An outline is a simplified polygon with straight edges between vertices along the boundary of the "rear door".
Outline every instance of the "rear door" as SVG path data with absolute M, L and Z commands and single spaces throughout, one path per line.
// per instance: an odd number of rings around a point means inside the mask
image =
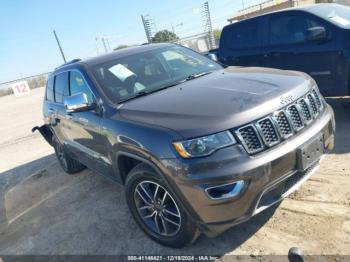
M 50 103 L 48 109 L 49 115 L 49 121 L 52 128 L 55 134 L 59 141 L 63 144 L 66 139 L 66 135 L 64 129 L 66 122 L 65 111 L 63 103 L 65 97 L 69 96 L 68 76 L 68 72 L 61 72 L 63 73 L 58 73 L 54 76 L 53 87 L 54 94 L 53 99 L 54 101 Z
M 330 25 L 321 19 L 305 12 L 295 11 L 288 12 L 276 13 L 268 16 L 266 44 L 263 49 L 264 53 L 264 66 L 275 68 L 301 71 L 309 74 L 315 79 L 320 89 L 324 94 L 328 94 L 331 88 L 336 85 L 336 73 L 337 64 L 341 58 L 335 44 L 334 36 Z M 321 41 L 307 41 L 307 28 L 318 27 L 320 26 L 325 28 L 329 39 Z
M 53 112 L 54 94 L 54 81 L 55 77 L 52 75 L 50 76 L 49 77 L 46 86 L 46 90 L 45 97 L 43 105 L 43 109 L 44 121 L 46 125 L 51 125 L 52 114 Z
M 263 61 L 262 46 L 262 41 L 261 28 L 262 18 L 255 18 L 233 24 L 224 28 L 221 38 L 220 43 L 219 59 L 225 64 L 231 66 L 261 66 Z

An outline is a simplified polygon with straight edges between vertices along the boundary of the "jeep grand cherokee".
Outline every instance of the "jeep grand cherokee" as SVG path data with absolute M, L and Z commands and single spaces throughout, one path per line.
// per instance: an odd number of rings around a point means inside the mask
M 75 173 L 87 167 L 124 185 L 127 203 L 134 218 L 144 232 L 159 243 L 175 247 L 182 247 L 194 241 L 200 233 L 213 237 L 234 225 L 243 222 L 286 197 L 308 178 L 317 168 L 324 153 L 332 149 L 335 129 L 333 111 L 320 94 L 315 81 L 304 73 L 263 68 L 243 68 L 225 67 L 189 49 L 173 44 L 154 44 L 130 48 L 86 60 L 74 60 L 55 69 L 48 79 L 43 107 L 45 125 L 36 128 L 54 148 L 60 164 L 68 174 Z

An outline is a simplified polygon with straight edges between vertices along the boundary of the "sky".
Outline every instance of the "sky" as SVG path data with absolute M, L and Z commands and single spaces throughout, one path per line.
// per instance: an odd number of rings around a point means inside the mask
M 104 52 L 101 41 L 96 41 L 96 37 L 103 36 L 109 36 L 109 45 L 112 49 L 121 44 L 139 44 L 147 42 L 140 15 L 150 15 L 155 25 L 156 30 L 171 29 L 174 24 L 176 34 L 180 37 L 203 32 L 203 18 L 198 9 L 203 6 L 204 0 L 156 0 L 152 1 L 132 0 L 126 1 L 114 0 L 1 0 L 0 8 L 0 83 L 28 76 L 51 71 L 63 62 L 52 31 L 56 30 L 67 60 L 95 56 Z M 214 28 L 221 28 L 228 23 L 227 19 L 235 14 L 242 6 L 242 1 L 251 2 L 256 0 L 208 0 Z

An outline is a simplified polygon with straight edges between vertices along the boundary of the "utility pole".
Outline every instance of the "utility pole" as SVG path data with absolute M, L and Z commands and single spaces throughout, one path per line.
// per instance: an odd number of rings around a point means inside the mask
M 204 7 L 205 25 L 205 31 L 207 34 L 209 42 L 210 49 L 213 49 L 215 46 L 215 41 L 212 26 L 211 18 L 210 14 L 209 5 L 207 1 L 204 3 Z
M 172 31 L 175 35 L 175 28 L 181 26 L 183 26 L 183 23 L 180 23 L 178 24 L 170 26 L 172 27 Z
M 245 8 L 244 0 L 242 0 L 242 5 L 243 17 L 245 18 L 246 17 Z
M 60 43 L 57 35 L 55 30 L 53 30 L 54 35 L 60 51 L 63 59 L 64 61 L 64 63 L 66 63 L 66 59 Z
M 108 52 L 106 42 L 104 37 L 102 35 L 101 40 L 102 41 L 105 52 L 106 54 Z
M 106 53 L 112 50 L 110 45 L 110 41 L 108 40 L 118 38 L 121 36 L 117 35 L 105 35 L 103 36 L 99 36 L 95 37 L 96 42 L 100 40 L 101 40 L 103 47 L 103 48 L 105 52 Z
M 151 20 L 148 15 L 145 16 L 141 15 L 141 17 L 143 24 L 144 28 L 148 43 L 152 43 L 152 33 L 151 24 Z

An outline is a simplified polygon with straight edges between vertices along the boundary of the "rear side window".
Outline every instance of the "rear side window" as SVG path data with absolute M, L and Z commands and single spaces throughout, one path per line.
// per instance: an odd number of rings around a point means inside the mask
M 227 38 L 228 44 L 231 48 L 240 48 L 255 47 L 260 45 L 259 29 L 259 25 L 258 20 L 251 20 L 253 21 L 249 21 L 241 22 L 236 24 L 231 27 L 231 35 L 228 40 Z
M 324 25 L 307 15 L 302 14 L 290 13 L 292 14 L 275 15 L 270 18 L 269 35 L 269 41 L 271 45 L 280 44 L 287 44 L 302 43 L 306 41 L 307 33 L 307 29 L 314 27 L 321 26 L 325 27 Z
M 90 103 L 92 103 L 94 99 L 93 100 L 93 96 L 92 92 L 88 86 L 88 85 L 83 77 L 80 72 L 75 71 L 71 71 L 70 74 L 70 87 L 71 95 L 74 95 L 80 93 L 85 93 L 87 96 Z
M 68 77 L 68 72 L 64 72 L 57 75 L 56 74 L 55 81 L 55 102 L 59 103 L 63 103 L 65 97 L 69 96 Z
M 54 77 L 50 77 L 47 82 L 46 89 L 46 100 L 49 101 L 54 101 L 54 92 L 53 88 L 54 84 Z

